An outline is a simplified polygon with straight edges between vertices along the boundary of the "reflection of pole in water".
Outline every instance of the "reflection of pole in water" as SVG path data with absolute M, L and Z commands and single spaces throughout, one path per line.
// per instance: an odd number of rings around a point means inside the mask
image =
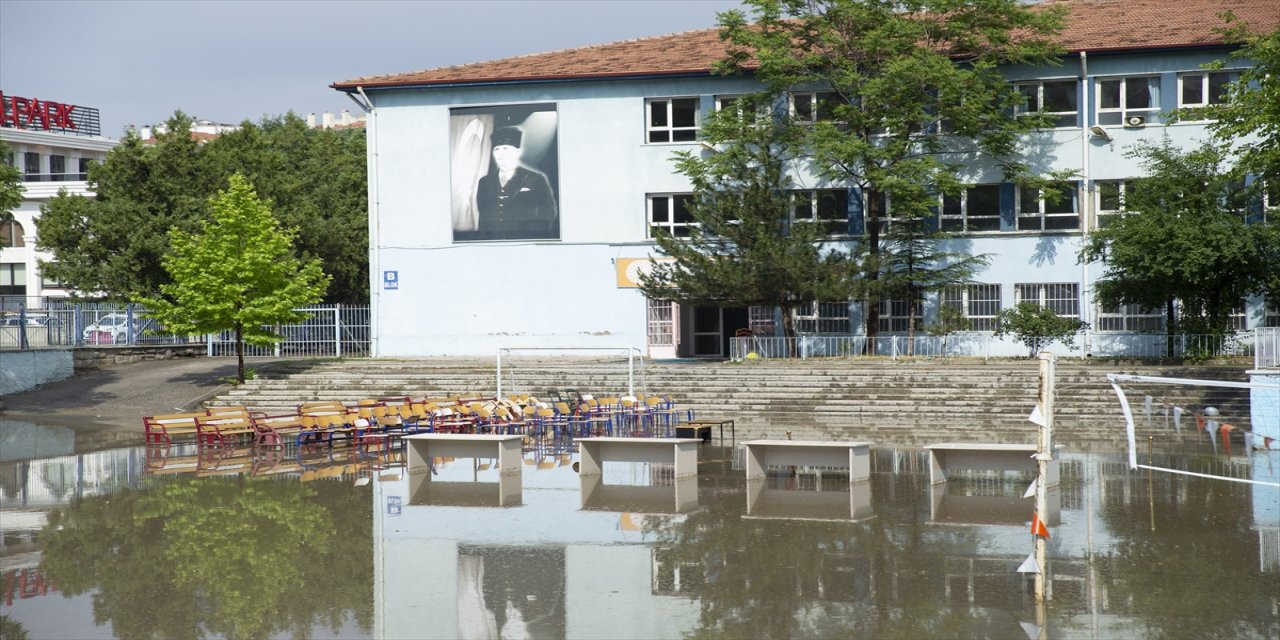
M 1154 512 L 1153 470 L 1152 472 L 1153 460 L 1153 455 L 1152 451 L 1153 445 L 1153 436 L 1148 435 L 1148 466 L 1147 470 L 1148 480 L 1149 507 L 1150 521 L 1150 528 L 1153 533 L 1156 530 Z
M 1055 359 L 1053 354 L 1042 351 L 1039 355 L 1040 363 L 1040 380 L 1039 401 L 1043 422 L 1039 431 L 1037 459 L 1037 469 L 1035 518 L 1042 524 L 1048 516 L 1047 496 L 1049 477 L 1049 465 L 1053 458 L 1053 447 L 1052 432 L 1054 413 L 1053 399 L 1054 395 Z M 1035 560 L 1039 568 L 1035 576 L 1035 595 L 1038 606 L 1038 617 L 1042 615 L 1043 602 L 1047 597 L 1047 539 L 1033 530 Z

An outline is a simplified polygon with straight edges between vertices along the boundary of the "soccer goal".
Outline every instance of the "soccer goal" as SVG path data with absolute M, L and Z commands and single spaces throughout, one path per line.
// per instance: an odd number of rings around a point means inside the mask
M 497 395 L 525 393 L 532 391 L 531 384 L 534 379 L 547 380 L 549 372 L 554 379 L 556 372 L 566 373 L 571 368 L 583 372 L 578 379 L 582 382 L 600 381 L 607 384 L 625 375 L 627 395 L 634 396 L 638 383 L 644 389 L 644 358 L 640 349 L 632 347 L 512 347 L 498 349 L 496 361 Z M 582 391 L 602 391 L 602 389 L 582 389 Z
M 1243 382 L 1115 374 L 1107 374 L 1108 379 L 1118 397 L 1126 424 L 1129 468 L 1142 468 L 1165 472 L 1269 486 L 1280 487 L 1280 477 L 1274 469 L 1280 457 L 1280 382 Z M 1212 454 L 1195 457 L 1200 466 L 1196 469 L 1182 468 L 1140 463 L 1136 432 L 1140 426 L 1154 439 L 1212 450 Z M 1265 468 L 1254 468 L 1260 457 Z

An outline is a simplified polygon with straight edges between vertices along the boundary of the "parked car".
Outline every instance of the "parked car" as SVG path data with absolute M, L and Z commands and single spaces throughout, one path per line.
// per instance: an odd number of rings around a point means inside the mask
M 83 335 L 85 342 L 92 344 L 113 344 L 129 342 L 129 315 L 122 313 L 110 313 L 98 317 L 96 321 L 84 328 Z M 153 319 L 134 315 L 132 330 L 135 341 L 146 331 L 158 327 Z
M 56 325 L 57 319 L 47 315 L 27 314 L 25 324 L 29 327 L 40 327 Z M 6 326 L 15 327 L 23 324 L 23 317 L 17 314 L 9 314 L 0 319 L 0 326 Z

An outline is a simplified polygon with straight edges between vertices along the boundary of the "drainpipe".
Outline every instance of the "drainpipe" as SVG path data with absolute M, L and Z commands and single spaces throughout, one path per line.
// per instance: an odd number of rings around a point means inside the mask
M 1082 83 L 1081 125 L 1082 167 L 1082 180 L 1080 189 L 1082 220 L 1082 248 L 1088 240 L 1091 222 L 1094 218 L 1094 202 L 1091 197 L 1090 150 L 1089 118 L 1091 108 L 1087 62 L 1087 52 L 1082 50 L 1080 54 L 1080 68 Z M 1082 321 L 1092 324 L 1092 313 L 1091 290 L 1089 275 L 1089 261 L 1082 261 Z M 1082 358 L 1089 356 L 1091 351 L 1090 336 L 1090 328 L 1085 328 L 1082 349 Z
M 361 85 L 355 88 L 363 100 L 363 104 L 347 93 L 368 115 L 366 127 L 366 136 L 368 152 L 369 193 L 368 191 L 370 292 L 370 357 L 380 357 L 379 319 L 380 315 L 380 215 L 377 131 L 377 111 Z

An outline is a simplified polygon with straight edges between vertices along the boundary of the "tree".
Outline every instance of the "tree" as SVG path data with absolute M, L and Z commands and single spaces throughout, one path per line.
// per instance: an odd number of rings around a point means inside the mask
M 1069 349 L 1075 349 L 1074 338 L 1079 331 L 1087 328 L 1088 324 L 1078 320 L 1060 316 L 1051 309 L 1032 302 L 1022 302 L 1013 307 L 1004 309 L 997 315 L 998 327 L 994 333 L 996 337 L 1011 335 L 1027 346 L 1032 357 L 1045 348 L 1055 342 L 1061 342 Z
M 973 255 L 963 252 L 952 252 L 939 249 L 939 242 L 948 236 L 931 228 L 931 221 L 922 217 L 911 217 L 894 222 L 888 231 L 882 260 L 884 264 L 882 288 L 890 297 L 908 301 L 908 355 L 913 355 L 916 320 L 921 314 L 920 307 L 925 293 L 940 292 L 943 288 L 969 283 L 975 274 L 989 264 L 989 255 Z
M 45 272 L 76 290 L 117 300 L 156 295 L 161 285 L 171 282 L 160 261 L 168 250 L 167 230 L 174 227 L 193 232 L 197 222 L 209 215 L 209 199 L 236 173 L 244 174 L 273 205 L 273 209 L 286 226 L 298 229 L 297 247 L 304 259 L 319 258 L 336 282 L 329 291 L 329 302 L 352 302 L 368 300 L 367 186 L 364 131 L 358 129 L 340 130 L 309 129 L 302 120 L 291 114 L 277 118 L 264 118 L 260 125 L 244 122 L 240 128 L 201 145 L 190 136 L 190 118 L 177 111 L 150 145 L 130 132 L 101 165 L 90 168 L 90 185 L 95 197 L 60 195 L 50 200 L 37 224 L 40 247 L 55 255 Z
M 11 152 L 10 148 L 6 142 L 0 139 L 0 224 L 13 219 L 12 211 L 22 203 L 24 191 L 22 184 L 22 176 L 16 166 L 8 162 Z
M 998 72 L 1001 65 L 1057 65 L 1055 34 L 1062 28 L 1064 6 L 1029 7 L 1018 0 L 748 0 L 755 13 L 752 25 L 740 10 L 721 14 L 722 35 L 730 42 L 730 55 L 719 68 L 725 71 L 751 70 L 771 95 L 786 95 L 797 88 L 809 92 L 808 101 L 794 103 L 797 148 L 809 157 L 809 170 L 832 183 L 856 186 L 865 197 L 866 250 L 862 268 L 866 334 L 873 339 L 879 329 L 878 304 L 882 296 L 881 226 L 891 202 L 893 218 L 925 217 L 939 194 L 960 192 L 959 168 L 978 154 L 991 161 L 1006 179 L 1041 188 L 1067 175 L 1029 166 L 1020 155 L 1024 135 L 1051 122 Z M 1032 112 L 1025 117 L 1007 117 L 1015 107 Z
M 929 334 L 943 337 L 942 354 L 945 358 L 947 352 L 947 343 L 951 334 L 962 331 L 967 331 L 971 329 L 972 324 L 961 309 L 955 306 L 943 304 L 939 308 L 936 322 L 925 325 L 924 331 Z
M 1090 236 L 1082 249 L 1081 260 L 1104 260 L 1104 270 L 1095 288 L 1097 302 L 1108 309 L 1123 304 L 1165 309 L 1170 334 L 1177 333 L 1180 319 L 1184 332 L 1222 333 L 1231 331 L 1230 313 L 1245 297 L 1264 292 L 1269 282 L 1280 280 L 1280 225 L 1250 220 L 1250 193 L 1242 189 L 1240 179 L 1225 168 L 1228 150 L 1210 142 L 1189 151 L 1182 151 L 1167 139 L 1158 144 L 1146 142 L 1131 147 L 1125 155 L 1137 161 L 1148 177 L 1127 183 L 1123 203 L 1125 213 Z M 1175 315 L 1175 300 L 1179 301 L 1180 315 Z
M 175 229 L 169 234 L 173 252 L 163 258 L 163 265 L 173 281 L 160 287 L 163 296 L 138 300 L 152 309 L 155 318 L 176 333 L 210 333 L 233 329 L 237 346 L 237 381 L 244 383 L 244 343 L 266 346 L 283 339 L 271 326 L 300 321 L 305 316 L 294 309 L 319 301 L 331 279 L 322 272 L 319 260 L 302 261 L 294 256 L 293 247 L 296 231 L 282 227 L 243 176 L 233 174 L 228 188 L 211 199 L 212 219 L 201 222 L 197 234 Z
M 793 202 L 787 190 L 792 184 L 787 171 L 790 165 L 783 138 L 792 132 L 785 124 L 760 113 L 766 108 L 768 96 L 757 95 L 740 98 L 736 109 L 723 109 L 704 126 L 702 134 L 708 144 L 721 143 L 720 149 L 699 156 L 689 152 L 677 152 L 676 169 L 692 181 L 694 196 L 672 205 L 686 208 L 693 224 L 680 227 L 688 236 L 658 230 L 654 238 L 659 250 L 675 261 L 656 263 L 652 271 L 641 278 L 640 287 L 648 297 L 698 305 L 765 305 L 781 308 L 784 334 L 788 339 L 795 338 L 793 306 L 817 300 L 842 300 L 851 296 L 855 263 L 847 253 L 822 244 L 828 230 L 817 222 L 789 222 Z

